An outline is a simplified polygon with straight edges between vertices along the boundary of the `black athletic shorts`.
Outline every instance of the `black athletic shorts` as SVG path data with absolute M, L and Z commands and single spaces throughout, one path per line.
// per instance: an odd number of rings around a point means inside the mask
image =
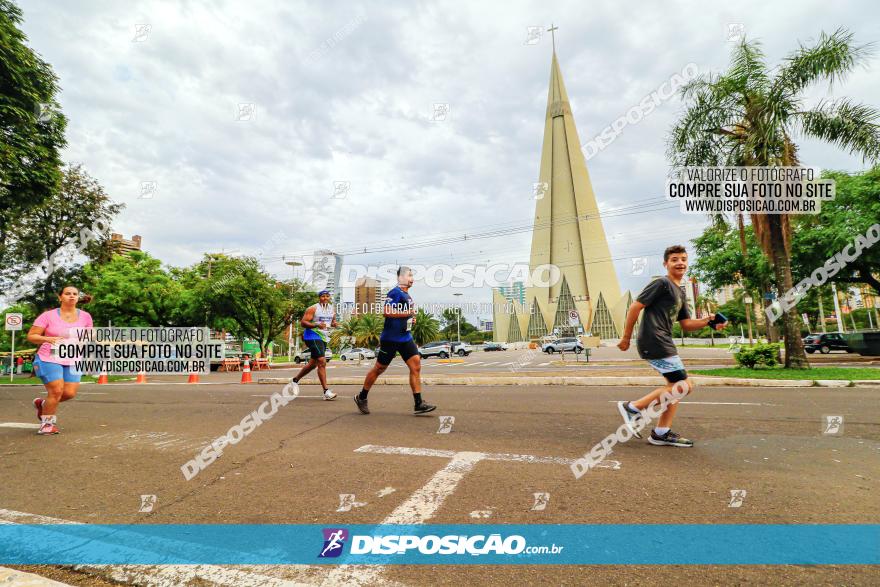
M 380 350 L 376 357 L 377 363 L 388 366 L 398 352 L 405 363 L 412 357 L 419 354 L 418 347 L 412 339 L 404 342 L 386 341 L 380 341 Z
M 326 342 L 321 339 L 308 339 L 304 341 L 311 354 L 311 359 L 317 359 L 325 357 L 326 347 Z

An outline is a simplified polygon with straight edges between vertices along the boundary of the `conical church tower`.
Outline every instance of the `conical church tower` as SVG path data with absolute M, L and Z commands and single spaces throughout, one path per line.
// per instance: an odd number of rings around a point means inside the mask
M 548 272 L 535 271 L 540 265 L 558 266 L 558 280 L 549 287 L 535 284 L 527 288 L 526 305 L 508 304 L 497 291 L 494 296 L 496 307 L 494 323 L 495 339 L 510 342 L 534 340 L 551 333 L 563 336 L 591 333 L 604 339 L 618 337 L 622 331 L 628 296 L 622 295 L 579 140 L 554 46 L 552 59 L 539 178 L 541 196 L 536 203 L 530 262 L 531 273 L 547 280 Z

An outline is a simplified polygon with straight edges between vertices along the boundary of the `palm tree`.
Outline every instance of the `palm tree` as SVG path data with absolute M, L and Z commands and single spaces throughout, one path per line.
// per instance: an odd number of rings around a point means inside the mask
M 420 346 L 426 343 L 437 339 L 439 335 L 439 323 L 435 317 L 419 307 L 415 317 L 415 322 L 412 327 L 412 334 L 416 343 Z
M 799 166 L 797 147 L 792 137 L 797 136 L 822 139 L 869 160 L 880 159 L 880 129 L 876 122 L 880 113 L 873 108 L 844 99 L 833 102 L 824 101 L 812 108 L 805 108 L 803 92 L 817 81 L 837 82 L 865 61 L 869 54 L 869 47 L 853 45 L 853 35 L 843 28 L 830 35 L 822 34 L 813 47 L 801 46 L 787 57 L 778 70 L 769 70 L 758 42 L 743 40 L 734 50 L 730 67 L 726 73 L 699 76 L 680 90 L 689 107 L 670 132 L 668 153 L 674 167 L 697 166 Z M 751 214 L 751 221 L 763 252 L 773 266 L 777 292 L 780 297 L 793 286 L 789 254 L 790 227 L 788 215 L 768 214 Z M 793 307 L 782 315 L 785 340 L 785 367 L 809 368 L 797 322 L 797 310 Z
M 340 351 L 344 347 L 356 344 L 357 332 L 359 321 L 359 317 L 351 317 L 351 318 L 338 324 L 336 329 L 330 334 L 330 343 L 332 348 Z
M 370 348 L 374 348 L 378 346 L 379 340 L 383 327 L 383 318 L 375 314 L 364 314 L 359 317 L 355 332 L 355 339 L 358 346 Z

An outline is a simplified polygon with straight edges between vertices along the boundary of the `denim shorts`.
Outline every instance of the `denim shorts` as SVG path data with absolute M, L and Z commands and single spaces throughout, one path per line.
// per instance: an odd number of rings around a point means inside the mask
M 42 360 L 38 355 L 33 362 L 35 372 L 44 384 L 61 379 L 68 383 L 79 383 L 81 379 L 81 372 L 76 371 L 72 365 L 68 366 Z

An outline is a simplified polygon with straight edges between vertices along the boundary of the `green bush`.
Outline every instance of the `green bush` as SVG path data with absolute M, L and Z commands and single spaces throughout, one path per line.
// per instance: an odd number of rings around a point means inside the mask
M 751 346 L 743 346 L 740 351 L 734 355 L 737 363 L 740 367 L 753 368 L 775 367 L 778 363 L 777 359 L 780 347 L 780 343 L 757 343 Z

